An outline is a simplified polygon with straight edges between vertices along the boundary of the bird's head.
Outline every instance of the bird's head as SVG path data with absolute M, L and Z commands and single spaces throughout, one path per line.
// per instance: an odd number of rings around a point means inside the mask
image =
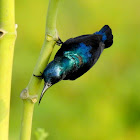
M 39 102 L 40 103 L 43 96 L 47 89 L 53 85 L 61 80 L 63 80 L 65 78 L 63 68 L 58 64 L 56 64 L 53 60 L 52 62 L 48 64 L 48 65 L 44 71 L 42 76 L 44 80 L 44 87 L 41 94 Z

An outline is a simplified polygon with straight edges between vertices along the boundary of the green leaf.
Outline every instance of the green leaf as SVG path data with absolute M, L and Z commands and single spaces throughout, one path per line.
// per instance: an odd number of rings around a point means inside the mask
M 45 133 L 45 129 L 41 128 L 37 128 L 37 130 L 35 132 L 36 140 L 46 140 L 49 135 L 46 131 Z

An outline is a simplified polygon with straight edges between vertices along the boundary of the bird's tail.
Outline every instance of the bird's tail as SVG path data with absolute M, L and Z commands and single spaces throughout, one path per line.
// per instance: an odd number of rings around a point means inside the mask
M 110 47 L 113 43 L 113 37 L 111 28 L 107 25 L 105 25 L 100 31 L 95 33 L 95 34 L 100 35 L 102 35 L 102 41 L 103 41 L 105 45 L 105 49 L 106 48 Z

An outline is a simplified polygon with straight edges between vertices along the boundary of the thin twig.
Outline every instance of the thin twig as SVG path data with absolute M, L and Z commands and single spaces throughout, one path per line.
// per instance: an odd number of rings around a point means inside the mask
M 48 63 L 50 56 L 53 50 L 54 44 L 55 46 L 57 39 L 58 41 L 58 37 L 56 29 L 56 19 L 58 6 L 59 0 L 50 0 L 47 14 L 46 28 L 45 39 L 41 50 L 40 55 L 34 70 L 33 73 L 33 74 L 38 75 L 43 71 Z M 20 96 L 23 100 L 24 107 L 23 110 L 23 115 L 21 129 L 21 134 L 20 139 L 23 140 L 30 140 L 31 134 L 32 121 L 34 105 L 36 103 L 37 99 L 37 94 L 41 84 L 41 79 L 37 78 L 32 75 L 29 83 L 26 89 L 23 90 Z

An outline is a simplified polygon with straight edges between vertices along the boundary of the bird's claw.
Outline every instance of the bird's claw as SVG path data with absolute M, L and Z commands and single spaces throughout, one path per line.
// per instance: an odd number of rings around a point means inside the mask
M 41 75 L 36 75 L 34 74 L 32 75 L 40 79 L 43 79 L 43 75 L 40 71 Z
M 62 41 L 58 36 L 58 40 L 56 42 L 57 45 L 59 46 L 64 43 Z

